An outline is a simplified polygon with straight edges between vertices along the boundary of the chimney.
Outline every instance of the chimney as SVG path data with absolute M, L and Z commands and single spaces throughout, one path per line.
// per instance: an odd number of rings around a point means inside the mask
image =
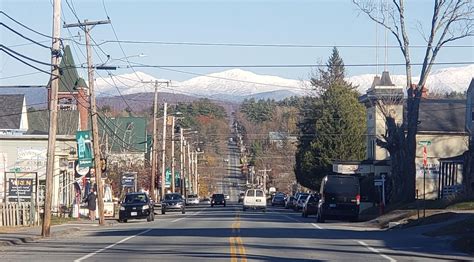
M 75 94 L 77 103 L 77 108 L 79 112 L 80 128 L 80 130 L 88 130 L 89 116 L 89 107 L 90 109 L 89 99 L 88 88 L 82 85 L 77 87 L 77 93 Z

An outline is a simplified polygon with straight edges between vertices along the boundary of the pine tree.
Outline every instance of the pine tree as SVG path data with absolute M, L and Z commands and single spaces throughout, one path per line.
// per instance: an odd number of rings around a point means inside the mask
M 309 112 L 299 126 L 301 135 L 296 156 L 295 172 L 298 182 L 307 187 L 317 189 L 323 176 L 332 173 L 332 161 L 337 160 L 362 160 L 365 155 L 365 135 L 366 130 L 365 109 L 358 101 L 358 94 L 352 85 L 344 80 L 345 72 L 343 61 L 335 47 L 324 69 L 320 69 L 317 77 L 311 79 L 312 86 L 321 92 L 321 96 L 302 110 Z

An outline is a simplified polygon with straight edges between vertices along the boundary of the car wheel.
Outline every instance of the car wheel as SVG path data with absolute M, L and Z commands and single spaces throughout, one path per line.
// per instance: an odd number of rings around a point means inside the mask
M 162 214 L 164 215 L 166 213 L 165 210 L 162 210 L 161 213 Z
M 182 214 L 185 214 L 186 213 L 184 208 L 183 210 L 182 208 Z
M 147 218 L 147 222 L 149 222 L 153 221 L 153 218 L 151 212 Z
M 359 216 L 357 215 L 355 216 L 354 216 L 350 218 L 350 222 L 358 222 L 359 220 Z
M 118 219 L 119 224 L 120 223 L 123 223 L 123 219 Z
M 226 207 L 226 204 L 222 205 L 225 207 Z
M 121 220 L 125 223 L 127 223 L 127 219 L 125 219 Z
M 214 207 L 213 203 L 212 205 L 211 203 L 211 207 Z

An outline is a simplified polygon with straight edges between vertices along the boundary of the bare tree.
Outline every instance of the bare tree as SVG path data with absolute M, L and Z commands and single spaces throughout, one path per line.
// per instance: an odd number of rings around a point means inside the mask
M 430 27 L 427 35 L 423 35 L 426 42 L 426 48 L 419 80 L 417 84 L 412 84 L 412 64 L 410 56 L 410 43 L 407 28 L 407 21 L 404 0 L 392 0 L 382 5 L 380 1 L 366 0 L 353 0 L 353 3 L 365 14 L 372 20 L 384 27 L 394 36 L 404 57 L 407 80 L 406 84 L 407 90 L 407 116 L 402 125 L 388 124 L 392 120 L 387 119 L 388 128 L 394 129 L 387 132 L 392 133 L 394 139 L 399 136 L 400 150 L 404 151 L 400 159 L 396 158 L 392 159 L 392 164 L 397 167 L 402 174 L 406 174 L 406 187 L 402 193 L 405 201 L 410 201 L 415 199 L 415 182 L 416 168 L 415 164 L 416 150 L 416 139 L 420 100 L 424 87 L 436 58 L 442 47 L 451 42 L 464 38 L 474 36 L 474 5 L 472 0 L 434 0 L 434 3 Z

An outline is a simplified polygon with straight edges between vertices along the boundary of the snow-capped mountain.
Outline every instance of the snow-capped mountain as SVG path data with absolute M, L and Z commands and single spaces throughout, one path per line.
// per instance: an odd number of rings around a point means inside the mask
M 189 95 L 199 97 L 206 97 L 218 100 L 237 101 L 241 101 L 246 98 L 272 98 L 279 100 L 295 95 L 305 95 L 310 93 L 308 82 L 267 75 L 260 75 L 247 71 L 239 69 L 233 69 L 225 71 L 196 77 L 181 82 L 173 81 L 170 87 L 160 85 L 159 91 L 161 92 Z M 153 84 L 144 84 L 143 81 L 164 81 L 142 72 L 133 73 L 96 79 L 97 92 L 99 96 L 119 95 L 115 85 L 117 85 L 122 95 L 136 93 L 153 92 L 154 89 Z M 427 85 L 430 92 L 438 92 L 440 93 L 453 91 L 464 92 L 467 88 L 471 80 L 474 76 L 474 65 L 462 67 L 446 68 L 434 71 L 430 75 Z M 349 77 L 348 76 L 347 80 L 358 86 L 359 91 L 364 94 L 371 85 L 375 74 L 365 74 Z M 397 85 L 404 86 L 406 80 L 404 75 L 391 75 L 393 82 Z
M 474 77 L 474 65 L 470 65 L 463 67 L 457 67 L 445 68 L 433 71 L 428 78 L 426 86 L 430 92 L 441 93 L 447 93 L 453 91 L 462 92 L 466 91 L 472 78 Z M 346 78 L 348 81 L 358 86 L 358 90 L 364 94 L 371 85 L 375 75 L 373 74 L 364 74 Z M 395 85 L 404 86 L 406 85 L 406 79 L 405 75 L 390 75 L 392 81 Z M 415 81 L 419 80 L 419 77 L 413 77 L 414 82 Z

